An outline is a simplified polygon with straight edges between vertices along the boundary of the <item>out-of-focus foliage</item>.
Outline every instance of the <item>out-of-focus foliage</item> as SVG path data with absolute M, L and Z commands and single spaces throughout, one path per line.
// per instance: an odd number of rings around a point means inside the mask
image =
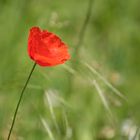
M 137 135 L 135 139 L 138 140 L 138 129 L 140 121 L 140 113 L 139 109 L 140 101 L 140 80 L 139 76 L 140 70 L 140 14 L 139 10 L 140 0 L 94 0 L 92 7 L 92 13 L 88 24 L 86 30 L 83 42 L 79 49 L 79 55 L 77 58 L 79 63 L 75 63 L 73 59 L 64 65 L 55 67 L 45 68 L 37 66 L 33 74 L 20 107 L 11 140 L 44 140 L 48 139 L 53 140 L 108 140 L 133 139 Z M 33 63 L 29 58 L 27 54 L 27 40 L 29 28 L 33 26 L 39 26 L 57 34 L 70 46 L 70 51 L 73 56 L 81 28 L 85 19 L 88 5 L 88 0 L 6 0 L 0 0 L 0 140 L 5 140 L 7 136 L 10 127 L 13 114 L 16 104 L 19 98 L 19 94 L 25 82 Z M 103 80 L 100 76 L 102 76 L 126 97 L 128 101 L 121 99 Z M 87 67 L 87 64 L 99 72 L 98 74 Z

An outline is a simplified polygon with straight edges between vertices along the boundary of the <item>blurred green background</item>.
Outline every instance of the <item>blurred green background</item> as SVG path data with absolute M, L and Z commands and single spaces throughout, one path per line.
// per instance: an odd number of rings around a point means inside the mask
M 94 0 L 91 5 L 92 13 L 89 13 L 90 17 L 86 26 L 85 33 L 81 31 L 85 21 L 89 3 L 89 0 L 4 0 L 0 0 L 0 87 L 0 140 L 6 140 L 7 135 L 11 124 L 12 118 L 17 102 L 19 98 L 19 94 L 25 82 L 33 64 L 33 61 L 29 59 L 27 52 L 27 41 L 29 29 L 33 26 L 37 26 L 55 33 L 61 37 L 69 46 L 72 59 L 64 65 L 53 67 L 41 67 L 37 66 L 33 74 L 20 107 L 12 135 L 11 140 L 111 140 L 139 140 L 140 109 L 140 80 L 139 76 L 140 70 L 140 17 L 139 0 Z M 127 98 L 127 101 L 117 95 L 118 91 Z M 110 87 L 111 83 L 114 88 Z

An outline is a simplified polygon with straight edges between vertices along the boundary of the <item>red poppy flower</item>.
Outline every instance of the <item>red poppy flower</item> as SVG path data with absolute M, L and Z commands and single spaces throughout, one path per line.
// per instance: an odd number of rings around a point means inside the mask
M 28 41 L 28 53 L 31 59 L 35 61 L 35 62 L 41 66 L 54 66 L 60 64 L 62 64 L 69 59 L 70 59 L 70 56 L 68 52 L 68 48 L 66 44 L 62 42 L 60 38 L 56 35 L 52 33 L 47 31 L 48 30 L 42 30 L 38 27 L 34 27 L 30 29 L 30 31 Z

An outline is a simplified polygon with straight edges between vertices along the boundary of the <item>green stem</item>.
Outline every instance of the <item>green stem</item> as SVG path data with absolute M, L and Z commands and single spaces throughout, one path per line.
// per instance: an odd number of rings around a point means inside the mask
M 93 4 L 94 0 L 89 0 L 88 2 L 87 13 L 86 11 L 85 21 L 84 19 L 83 24 L 80 30 L 78 39 L 77 43 L 75 47 L 74 54 L 73 58 L 77 61 L 79 57 L 79 53 L 82 43 L 83 45 L 85 35 L 87 30 L 88 25 L 91 17 L 92 13 Z M 75 68 L 75 65 L 74 66 Z
M 10 137 L 14 126 L 17 114 L 21 101 L 25 90 L 27 86 L 33 72 L 35 68 L 36 64 L 35 62 L 34 64 L 29 75 L 23 88 L 20 94 L 20 97 L 15 110 L 12 122 L 9 132 L 7 139 L 8 140 L 10 140 Z
M 78 36 L 78 40 L 74 48 L 75 48 L 73 54 L 72 63 L 72 67 L 71 65 L 72 69 L 73 69 L 77 71 L 77 66 L 79 65 L 79 61 L 80 57 L 79 55 L 82 44 L 83 44 L 86 33 L 89 23 L 90 19 L 92 15 L 93 4 L 94 0 L 88 0 L 88 5 L 87 10 L 84 21 L 83 22 L 83 23 Z M 69 87 L 68 92 L 70 93 L 74 92 L 72 91 L 73 89 L 73 74 L 70 73 L 69 76 Z

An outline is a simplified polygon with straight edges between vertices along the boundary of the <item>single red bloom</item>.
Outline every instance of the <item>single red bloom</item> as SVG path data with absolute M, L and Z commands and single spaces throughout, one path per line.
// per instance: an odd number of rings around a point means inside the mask
M 70 56 L 68 52 L 68 48 L 66 44 L 62 42 L 60 38 L 56 35 L 52 33 L 47 31 L 48 30 L 42 30 L 38 27 L 32 27 L 30 30 L 29 36 L 28 39 L 28 53 L 31 59 L 35 61 L 35 62 L 41 66 L 54 66 L 60 64 L 62 64 L 69 59 L 70 59 Z

